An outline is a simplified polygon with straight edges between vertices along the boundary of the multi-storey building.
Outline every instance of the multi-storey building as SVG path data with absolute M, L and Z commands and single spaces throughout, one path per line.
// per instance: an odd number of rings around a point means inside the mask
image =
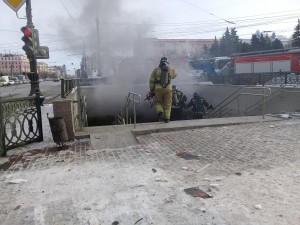
M 37 70 L 40 78 L 53 78 L 54 76 L 57 77 L 61 77 L 63 73 L 62 72 L 62 67 L 58 66 L 50 66 L 46 63 L 42 62 L 38 62 L 37 65 Z
M 39 76 L 43 78 L 48 76 L 49 72 L 48 64 L 42 62 L 38 62 L 37 65 L 37 71 L 39 75 Z
M 29 61 L 25 55 L 5 54 L 0 54 L 0 74 L 5 75 L 14 75 L 21 74 L 24 72 L 30 72 L 30 66 Z

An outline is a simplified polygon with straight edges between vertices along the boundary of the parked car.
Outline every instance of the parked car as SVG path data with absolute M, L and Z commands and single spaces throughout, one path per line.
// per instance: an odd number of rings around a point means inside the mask
M 10 79 L 8 83 L 8 85 L 14 85 L 15 83 L 15 81 Z
M 14 84 L 20 84 L 21 83 L 19 79 L 17 77 L 13 77 L 9 79 L 12 81 L 14 81 Z
M 18 75 L 17 78 L 18 78 L 19 84 L 23 84 L 26 83 L 26 76 L 24 75 Z

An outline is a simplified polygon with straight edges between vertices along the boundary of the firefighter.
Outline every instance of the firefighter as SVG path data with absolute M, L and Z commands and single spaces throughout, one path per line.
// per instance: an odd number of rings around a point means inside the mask
M 172 88 L 172 105 L 171 116 L 172 120 L 182 120 L 183 118 L 183 110 L 186 106 L 186 102 L 187 98 L 182 92 L 178 90 L 176 85 L 173 85 Z
M 193 119 L 201 119 L 206 115 L 205 111 L 204 106 L 208 109 L 206 110 L 213 109 L 213 106 L 211 104 L 207 103 L 205 99 L 200 96 L 198 92 L 195 92 L 193 95 L 193 97 L 187 105 L 186 108 L 188 108 L 192 107 L 193 117 Z
M 154 69 L 152 73 L 150 78 L 149 85 L 150 91 L 154 97 L 155 109 L 157 113 L 160 122 L 161 121 L 165 121 L 167 124 L 170 120 L 170 118 L 172 103 L 172 92 L 171 79 L 173 79 L 177 76 L 176 73 L 175 69 L 168 66 L 169 63 L 166 57 L 162 57 L 160 61 L 159 66 Z

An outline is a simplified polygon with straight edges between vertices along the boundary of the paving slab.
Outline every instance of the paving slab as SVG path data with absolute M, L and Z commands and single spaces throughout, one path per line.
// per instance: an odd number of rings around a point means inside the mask
M 300 161 L 299 140 L 300 120 L 282 120 L 256 121 L 252 118 L 249 123 L 214 123 L 219 125 L 201 127 L 192 125 L 190 129 L 182 129 L 165 132 L 144 133 L 135 137 L 138 143 L 134 144 L 126 142 L 127 138 L 121 139 L 122 132 L 132 133 L 133 125 L 102 128 L 100 132 L 96 129 L 90 134 L 92 138 L 79 140 L 67 149 L 56 151 L 52 148 L 42 151 L 36 151 L 19 156 L 0 171 L 0 216 L 1 224 L 9 225 L 30 224 L 58 225 L 71 224 L 121 224 L 196 225 L 216 224 L 221 225 L 259 224 L 270 225 L 298 225 L 300 221 L 300 190 Z M 186 194 L 184 189 L 197 187 L 213 197 L 204 199 Z M 186 160 L 178 156 L 180 152 L 188 152 L 199 157 L 193 160 Z M 95 150 L 91 148 L 91 141 L 102 136 L 105 137 Z M 21 183 L 9 184 L 9 180 L 24 179 Z M 166 127 L 170 124 L 154 123 L 154 127 Z M 113 142 L 121 140 L 118 145 Z

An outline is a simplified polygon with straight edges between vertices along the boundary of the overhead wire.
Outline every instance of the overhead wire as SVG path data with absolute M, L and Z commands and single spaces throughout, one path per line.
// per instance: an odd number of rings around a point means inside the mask
M 187 4 L 196 8 L 209 14 L 228 23 L 232 24 L 236 24 L 234 22 L 227 20 L 217 16 L 214 14 L 208 11 L 193 4 L 184 0 L 180 0 Z
M 161 38 L 168 37 L 168 38 L 181 36 L 182 37 L 192 35 L 200 35 L 206 33 L 211 33 L 225 30 L 228 24 L 226 21 L 212 20 L 207 21 L 195 21 L 176 23 L 150 23 L 145 25 L 152 25 L 157 27 L 153 29 L 148 31 L 148 37 L 160 37 Z M 294 10 L 284 11 L 280 12 L 276 12 L 263 15 L 264 16 L 259 15 L 231 18 L 229 19 L 237 22 L 236 30 L 240 29 L 268 24 L 281 24 L 290 23 L 294 19 L 299 17 L 299 13 L 294 13 L 300 9 L 296 9 Z M 56 52 L 68 50 L 73 48 L 64 48 L 65 46 L 64 41 L 67 39 L 78 39 L 78 36 L 66 37 L 65 35 L 51 34 L 39 34 L 41 35 L 51 37 L 57 37 L 58 39 L 47 41 L 43 42 L 53 49 L 50 51 L 56 51 Z M 17 50 L 23 45 L 16 42 L 11 42 L 0 45 L 0 49 L 5 49 L 9 48 L 13 50 Z M 126 26 L 126 29 L 134 29 L 135 26 L 140 26 L 145 24 L 131 23 L 125 23 L 107 23 L 108 25 L 111 24 L 122 26 Z M 118 37 L 118 28 L 111 33 L 112 36 Z M 0 28 L 0 32 L 14 32 L 21 33 L 20 31 L 8 30 L 1 30 Z M 76 22 L 74 18 L 66 8 L 66 10 L 74 22 Z M 60 0 L 63 6 L 65 6 L 61 0 Z M 63 36 L 63 39 L 59 38 Z

